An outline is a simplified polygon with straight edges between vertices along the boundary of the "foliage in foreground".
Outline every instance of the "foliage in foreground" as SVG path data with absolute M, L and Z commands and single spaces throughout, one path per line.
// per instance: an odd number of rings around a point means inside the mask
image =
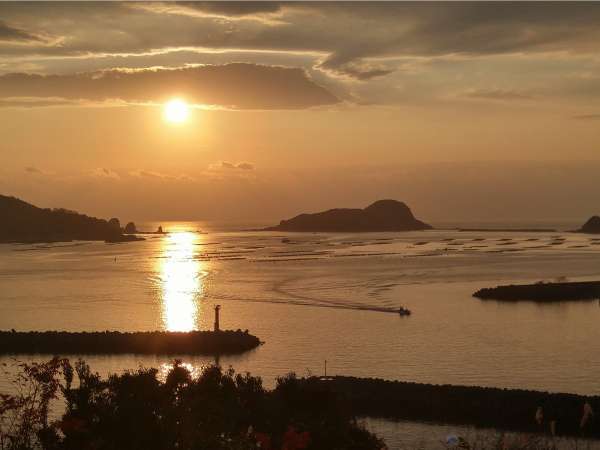
M 384 444 L 375 436 L 357 425 L 341 398 L 310 379 L 298 379 L 293 373 L 279 379 L 273 391 L 264 390 L 260 377 L 237 374 L 231 369 L 225 372 L 218 366 L 207 367 L 197 379 L 177 360 L 163 383 L 158 378 L 156 369 L 140 369 L 103 379 L 81 360 L 73 365 L 66 359 L 55 358 L 45 363 L 20 364 L 21 371 L 15 380 L 15 395 L 0 395 L 0 450 L 22 450 L 40 448 L 47 450 L 194 449 L 218 450 L 222 449 L 241 450 L 256 448 L 290 450 L 300 449 L 355 450 L 381 449 Z M 64 398 L 66 406 L 62 420 L 51 422 L 48 418 L 51 402 L 60 397 Z
M 526 433 L 488 433 L 481 433 L 475 436 L 465 438 L 454 436 L 448 437 L 447 441 L 441 446 L 447 450 L 599 450 L 600 446 L 598 441 L 588 439 L 566 438 L 552 438 L 551 436 L 545 435 Z

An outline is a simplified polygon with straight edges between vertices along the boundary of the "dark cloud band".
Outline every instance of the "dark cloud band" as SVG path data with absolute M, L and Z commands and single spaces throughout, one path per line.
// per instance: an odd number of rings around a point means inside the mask
M 163 102 L 174 96 L 182 97 L 191 103 L 238 109 L 299 109 L 334 104 L 339 101 L 334 95 L 312 81 L 302 69 L 239 63 L 170 69 L 116 70 L 64 75 L 45 75 L 17 73 L 0 76 L 0 98 L 26 97 L 31 98 L 61 98 L 69 100 L 88 100 L 92 101 L 121 100 L 127 102 Z
M 9 25 L 2 21 L 0 21 L 0 41 L 8 41 L 17 42 L 26 41 L 24 42 L 33 41 L 41 41 L 40 37 L 26 31 Z
M 194 47 L 226 51 L 236 49 L 251 51 L 310 52 L 327 56 L 321 67 L 334 73 L 361 80 L 381 77 L 391 72 L 389 67 L 373 66 L 371 59 L 397 57 L 431 57 L 453 55 L 473 56 L 556 51 L 574 53 L 598 53 L 596 42 L 600 37 L 600 3 L 584 2 L 544 3 L 494 2 L 425 2 L 194 2 L 155 4 L 137 4 L 109 2 L 70 2 L 54 4 L 16 4 L 0 5 L 0 13 L 8 23 L 23 23 L 28 32 L 0 24 L 0 36 L 31 40 L 33 30 L 41 36 L 54 36 L 56 45 L 22 46 L 0 45 L 0 55 L 100 56 L 106 54 L 130 55 L 170 48 Z M 277 24 L 237 19 L 261 15 L 277 15 Z M 197 14 L 171 14 L 174 7 Z

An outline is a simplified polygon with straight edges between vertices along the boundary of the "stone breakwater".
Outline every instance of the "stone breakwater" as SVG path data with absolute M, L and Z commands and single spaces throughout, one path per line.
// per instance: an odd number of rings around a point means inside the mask
M 0 354 L 158 354 L 188 354 L 209 355 L 238 354 L 254 349 L 262 343 L 257 337 L 245 331 L 202 331 L 180 332 L 157 331 L 147 332 L 119 332 L 115 331 L 95 332 L 72 332 L 58 331 L 30 332 L 0 331 Z
M 507 301 L 512 301 L 525 300 L 543 302 L 550 302 L 574 300 L 589 300 L 600 299 L 600 281 L 588 281 L 584 282 L 540 282 L 532 284 L 514 285 L 503 285 L 491 288 L 484 288 L 475 292 L 472 296 L 482 299 L 489 299 Z
M 338 377 L 314 378 L 314 382 L 342 396 L 353 414 L 361 416 L 384 417 L 389 419 L 433 422 L 528 432 L 548 431 L 548 422 L 540 428 L 534 418 L 539 405 L 545 410 L 546 420 L 553 414 L 557 419 L 557 433 L 563 435 L 577 436 L 581 434 L 580 425 L 584 402 L 589 402 L 595 412 L 600 411 L 600 397 L 596 396 L 585 397 L 580 395 L 515 389 L 504 389 L 474 386 L 436 385 L 368 378 Z M 596 418 L 588 431 L 586 436 L 600 438 L 600 428 Z

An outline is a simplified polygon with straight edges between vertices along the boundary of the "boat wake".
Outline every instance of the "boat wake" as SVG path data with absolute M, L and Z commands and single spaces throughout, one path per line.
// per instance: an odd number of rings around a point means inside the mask
M 230 301 L 254 303 L 265 303 L 298 306 L 336 309 L 345 310 L 366 311 L 398 314 L 402 306 L 386 306 L 370 305 L 351 303 L 345 303 L 334 301 L 311 299 L 285 299 L 253 298 L 218 297 L 212 297 L 212 299 L 220 301 Z

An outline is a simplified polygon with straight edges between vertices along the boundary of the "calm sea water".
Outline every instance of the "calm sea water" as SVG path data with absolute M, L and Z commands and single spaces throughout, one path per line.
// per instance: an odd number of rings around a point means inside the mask
M 202 224 L 162 224 L 173 233 L 163 236 L 148 235 L 146 241 L 115 245 L 83 242 L 42 245 L 0 245 L 0 329 L 35 330 L 174 330 L 211 329 L 214 305 L 221 304 L 221 328 L 248 329 L 266 342 L 262 347 L 241 356 L 221 358 L 220 364 L 262 376 L 269 387 L 278 376 L 293 370 L 299 374 L 323 374 L 326 359 L 328 373 L 436 383 L 514 387 L 600 395 L 600 306 L 597 301 L 540 305 L 532 303 L 507 304 L 477 300 L 470 295 L 478 288 L 503 283 L 561 279 L 597 279 L 600 275 L 600 238 L 563 232 L 552 233 L 427 231 L 404 233 L 339 234 L 206 231 Z M 168 370 L 171 357 L 126 355 L 86 357 L 94 369 L 104 374 L 145 365 Z M 189 357 L 184 360 L 194 371 L 215 361 L 206 357 Z M 405 305 L 414 312 L 408 319 L 389 311 Z M 8 379 L 0 380 L 0 390 L 8 387 Z

